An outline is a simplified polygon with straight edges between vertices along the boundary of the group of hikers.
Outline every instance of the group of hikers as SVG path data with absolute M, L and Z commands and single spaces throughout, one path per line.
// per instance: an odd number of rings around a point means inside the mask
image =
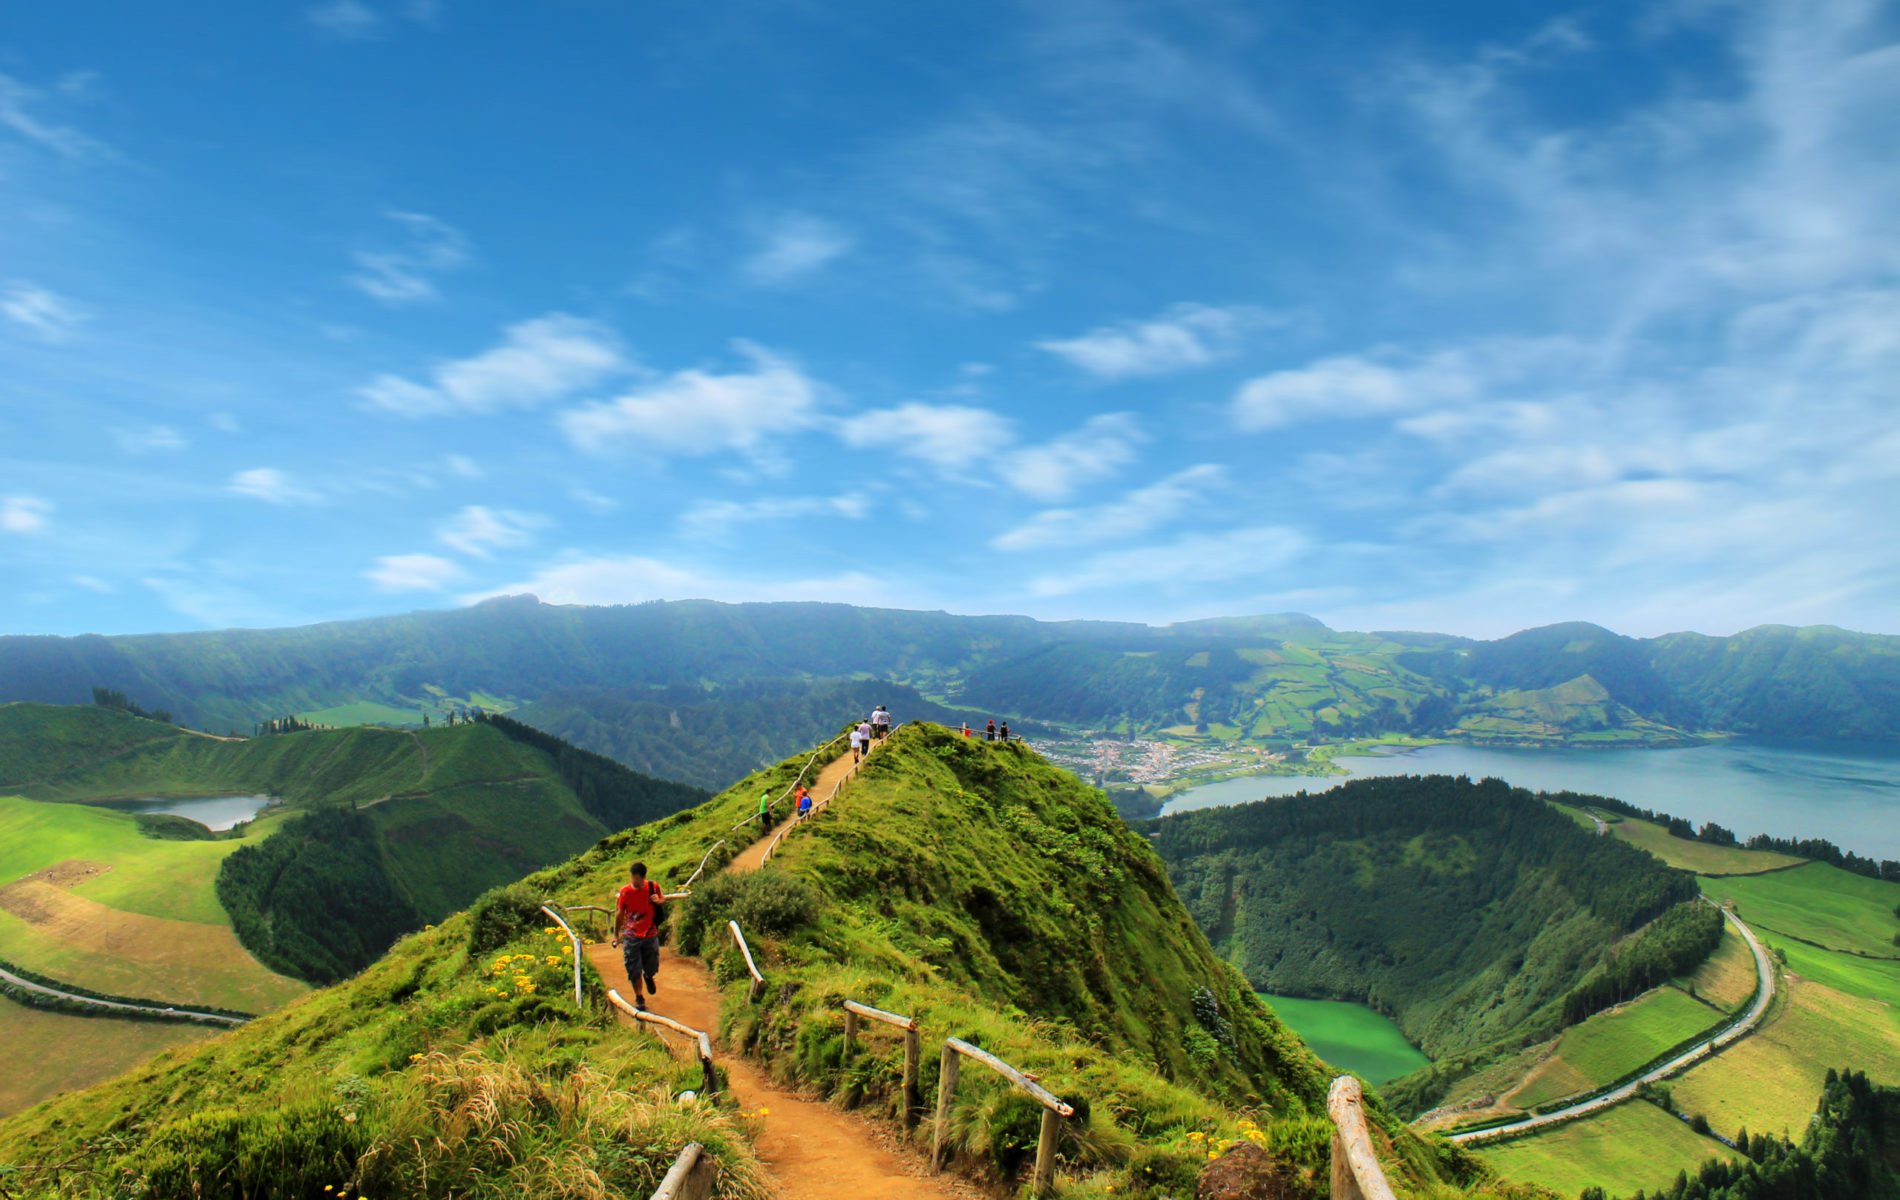
M 645 862 L 634 862 L 630 868 L 630 882 L 619 889 L 613 927 L 615 944 L 621 949 L 636 1008 L 645 1012 L 645 996 L 657 993 L 660 930 L 665 918 L 666 897 L 659 885 L 648 879 Z M 854 762 L 861 762 L 875 744 L 891 733 L 891 715 L 883 704 L 848 732 Z M 801 778 L 793 793 L 796 817 L 802 819 L 810 815 L 814 800 Z M 1000 724 L 992 717 L 983 731 L 987 741 L 1009 741 L 1011 737 L 1007 721 Z M 760 796 L 758 818 L 762 828 L 770 826 L 773 794 L 769 789 Z M 974 737 L 972 727 L 966 722 L 961 726 L 964 738 Z

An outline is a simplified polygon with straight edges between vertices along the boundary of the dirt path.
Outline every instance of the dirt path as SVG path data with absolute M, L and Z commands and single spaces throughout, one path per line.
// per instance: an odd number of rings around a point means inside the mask
M 931 1176 L 925 1159 L 868 1120 L 796 1094 L 776 1084 L 762 1068 L 742 1057 L 721 1053 L 716 1061 L 726 1071 L 730 1092 L 746 1110 L 766 1110 L 756 1150 L 782 1200 L 971 1200 L 981 1194 L 954 1178 Z M 703 963 L 662 949 L 658 994 L 648 998 L 652 1011 L 713 1034 L 719 1027 L 720 992 Z M 630 1000 L 632 993 L 619 952 L 612 945 L 598 944 L 587 947 L 588 958 L 608 986 Z M 855 765 L 849 753 L 822 769 L 808 788 L 817 800 L 829 796 L 834 786 L 850 775 Z M 724 869 L 731 871 L 757 871 L 773 836 L 793 822 L 789 815 Z M 685 1038 L 618 1014 L 622 1023 L 664 1037 L 689 1054 Z
M 742 872 L 757 870 L 763 865 L 764 857 L 774 838 L 796 822 L 795 807 L 788 800 L 787 807 L 791 809 L 767 834 L 745 849 L 724 870 Z M 816 805 L 832 794 L 833 789 L 854 771 L 856 764 L 848 749 L 845 754 L 820 770 L 815 780 L 806 783 Z

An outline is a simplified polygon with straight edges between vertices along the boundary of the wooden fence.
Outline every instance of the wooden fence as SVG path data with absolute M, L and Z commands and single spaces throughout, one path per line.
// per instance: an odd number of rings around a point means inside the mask
M 571 943 L 573 960 L 573 984 L 575 1001 L 578 1009 L 584 1007 L 582 983 L 582 942 L 564 917 L 547 905 L 542 905 L 541 910 L 553 919 L 566 934 Z
M 922 1107 L 919 1079 L 921 1052 L 921 1037 L 917 1020 L 849 1000 L 843 1002 L 845 1013 L 844 1042 L 844 1062 L 848 1065 L 854 1053 L 859 1030 L 859 1018 L 863 1017 L 891 1025 L 904 1031 L 905 1057 L 902 1080 L 903 1098 L 903 1123 L 906 1128 L 914 1128 Z
M 1331 1200 L 1394 1200 L 1394 1196 L 1375 1155 L 1365 1117 L 1360 1082 L 1353 1076 L 1342 1076 L 1335 1079 L 1329 1091 L 1327 1108 L 1334 1127 L 1331 1151 Z
M 958 1081 L 961 1059 L 966 1057 L 985 1065 L 1044 1106 L 1034 1173 L 1033 1195 L 1046 1196 L 1053 1186 L 1055 1159 L 1064 1118 L 1074 1115 L 1073 1108 L 1043 1088 L 1029 1076 L 991 1054 L 961 1039 L 952 1037 L 945 1040 L 942 1053 L 937 1107 L 931 1161 L 934 1173 L 942 1170 L 952 1102 Z
M 652 1194 L 651 1200 L 707 1200 L 711 1197 L 716 1176 L 713 1160 L 704 1156 L 702 1146 L 696 1141 L 684 1147 L 659 1186 Z
M 702 1093 L 710 1097 L 717 1092 L 717 1078 L 713 1062 L 711 1042 L 708 1034 L 667 1017 L 630 1005 L 613 989 L 609 989 L 607 995 L 610 1002 L 628 1016 L 638 1021 L 654 1024 L 673 1030 L 691 1039 L 702 1066 L 703 1076 Z
M 746 967 L 752 979 L 748 997 L 750 1001 L 756 1002 L 763 990 L 766 980 L 757 967 L 743 934 L 736 920 L 728 920 L 728 927 L 743 956 Z

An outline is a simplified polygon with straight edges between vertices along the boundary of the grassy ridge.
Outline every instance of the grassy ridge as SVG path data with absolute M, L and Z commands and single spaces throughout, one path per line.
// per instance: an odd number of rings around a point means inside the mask
M 1701 874 L 1744 875 L 1798 866 L 1807 860 L 1779 853 L 1724 846 L 1673 836 L 1660 824 L 1633 818 L 1618 818 L 1614 813 L 1605 813 L 1612 835 L 1650 853 L 1671 866 Z
M 1625 1103 L 1590 1118 L 1566 1123 L 1536 1137 L 1516 1139 L 1477 1150 L 1480 1157 L 1506 1177 L 1546 1186 L 1566 1196 L 1576 1196 L 1584 1187 L 1599 1186 L 1613 1195 L 1627 1196 L 1639 1189 L 1667 1189 L 1679 1170 L 1691 1170 L 1707 1158 L 1738 1159 L 1739 1155 L 1716 1140 L 1696 1134 L 1687 1124 L 1647 1103 Z
M 1511 1097 L 1512 1103 L 1525 1109 L 1615 1081 L 1671 1047 L 1724 1020 L 1723 1015 L 1672 987 L 1661 987 L 1630 1003 L 1598 1014 L 1564 1031 L 1555 1055 L 1570 1069 L 1545 1072 Z M 1584 1088 L 1574 1086 L 1581 1079 Z
M 1811 863 L 1797 869 L 1763 877 L 1704 879 L 1703 892 L 1722 900 L 1735 902 L 1739 915 L 1758 928 L 1819 944 L 1826 948 L 1882 958 L 1900 958 L 1900 948 L 1894 940 L 1900 929 L 1894 910 L 1900 906 L 1900 883 L 1868 878 L 1824 863 Z

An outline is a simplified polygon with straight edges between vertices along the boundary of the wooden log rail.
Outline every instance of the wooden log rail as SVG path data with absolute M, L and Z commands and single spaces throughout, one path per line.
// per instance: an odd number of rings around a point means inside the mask
M 1334 1127 L 1331 1152 L 1331 1195 L 1334 1200 L 1394 1200 L 1394 1195 L 1375 1155 L 1363 1108 L 1362 1090 L 1358 1080 L 1351 1076 L 1342 1076 L 1335 1079 L 1329 1091 L 1327 1108 Z
M 553 919 L 566 934 L 571 943 L 573 962 L 573 984 L 575 1001 L 578 1009 L 584 1007 L 582 984 L 582 942 L 564 917 L 547 905 L 542 905 L 541 910 Z
M 922 1107 L 919 1079 L 921 1052 L 921 1034 L 916 1020 L 846 999 L 842 1004 L 845 1011 L 844 1061 L 847 1066 L 854 1054 L 861 1017 L 891 1025 L 904 1032 L 905 1055 L 902 1081 L 903 1103 L 903 1124 L 907 1129 L 915 1126 Z
M 826 749 L 849 736 L 848 730 L 815 749 L 814 753 L 791 783 L 775 798 L 769 802 L 768 807 L 776 804 L 790 796 L 804 779 L 819 755 Z M 758 819 L 758 813 L 746 817 L 731 827 L 734 831 Z
M 840 795 L 845 785 L 854 778 L 871 753 L 867 749 L 865 759 L 853 765 L 852 769 L 836 782 L 830 792 L 824 797 L 815 800 L 808 816 L 814 816 L 825 808 Z M 786 825 L 773 839 L 761 857 L 761 865 L 769 863 L 783 841 L 797 825 Z M 887 733 L 872 744 L 879 745 L 888 742 L 904 724 L 900 723 L 890 727 Z
M 712 1160 L 704 1155 L 702 1145 L 694 1141 L 683 1148 L 672 1167 L 651 1196 L 651 1200 L 707 1200 L 711 1197 L 716 1175 Z
M 765 978 L 757 967 L 743 934 L 736 920 L 728 920 L 728 927 L 743 956 L 748 971 L 753 981 L 749 989 L 749 1000 L 756 1002 L 763 990 L 765 983 Z
M 607 995 L 610 1002 L 631 1018 L 670 1029 L 692 1039 L 703 1069 L 702 1093 L 710 1097 L 717 1091 L 717 1081 L 713 1063 L 711 1042 L 708 1034 L 667 1017 L 631 1006 L 613 989 L 609 989 Z
M 984 1050 L 960 1039 L 947 1038 L 942 1051 L 938 1100 L 931 1158 L 933 1172 L 940 1173 L 943 1165 L 950 1113 L 962 1058 L 967 1057 L 989 1067 L 1044 1106 L 1035 1168 L 1033 1195 L 1046 1196 L 1053 1187 L 1054 1166 L 1063 1119 L 1074 1115 L 1074 1109 L 1045 1089 L 1029 1076 Z M 1392 1200 L 1388 1191 L 1381 1200 Z

